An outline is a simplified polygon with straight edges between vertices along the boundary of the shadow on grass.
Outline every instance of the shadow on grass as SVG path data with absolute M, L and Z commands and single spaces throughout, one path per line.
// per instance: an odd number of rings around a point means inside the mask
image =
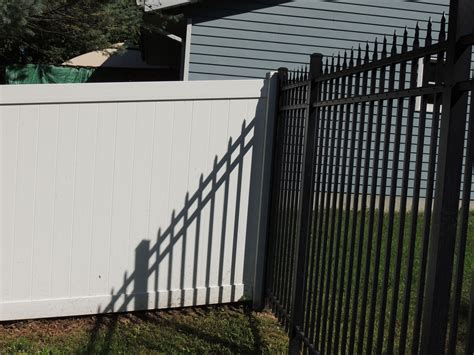
M 198 307 L 194 309 L 178 309 L 170 311 L 150 312 L 135 312 L 124 316 L 120 321 L 117 315 L 107 315 L 99 316 L 92 331 L 89 342 L 82 352 L 89 354 L 107 354 L 119 352 L 137 351 L 177 352 L 208 353 L 233 353 L 256 354 L 286 351 L 286 343 L 279 341 L 281 337 L 287 338 L 285 334 L 272 317 L 267 318 L 258 316 L 252 312 L 250 303 L 242 303 L 223 307 Z M 261 338 L 264 331 L 269 331 L 265 338 Z

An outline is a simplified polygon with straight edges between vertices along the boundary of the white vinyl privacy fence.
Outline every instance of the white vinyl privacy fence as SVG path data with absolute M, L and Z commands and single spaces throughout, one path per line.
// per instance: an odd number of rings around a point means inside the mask
M 265 220 L 272 138 L 271 133 L 273 101 L 274 79 L 263 80 L 237 81 L 11 86 L 0 87 L 1 173 L 1 199 L 0 320 L 63 316 L 199 305 L 236 301 L 244 297 L 260 297 L 261 259 L 256 257 L 264 250 Z

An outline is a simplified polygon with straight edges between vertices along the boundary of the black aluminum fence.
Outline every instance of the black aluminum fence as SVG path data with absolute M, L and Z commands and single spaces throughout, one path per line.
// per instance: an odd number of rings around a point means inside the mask
M 472 46 L 474 42 L 474 2 L 470 0 L 452 0 L 447 39 L 445 17 L 439 24 L 435 40 L 431 21 L 422 40 L 418 25 L 413 38 L 409 40 L 407 31 L 400 39 L 395 34 L 389 45 L 386 40 L 326 61 L 319 55 L 312 55 L 310 68 L 291 72 L 279 69 L 281 85 L 280 108 L 277 125 L 268 248 L 266 286 L 268 303 L 290 333 L 290 353 L 411 353 L 416 354 L 459 353 L 474 354 L 474 292 L 474 214 L 470 212 L 474 153 L 474 109 L 470 102 L 473 96 L 474 80 L 470 79 Z

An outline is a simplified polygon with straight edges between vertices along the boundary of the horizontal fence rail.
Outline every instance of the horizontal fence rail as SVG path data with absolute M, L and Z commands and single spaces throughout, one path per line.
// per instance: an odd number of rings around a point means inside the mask
M 472 186 L 474 151 L 474 110 L 471 104 L 474 82 L 470 77 L 471 48 L 474 43 L 472 30 L 462 19 L 474 15 L 474 7 L 466 0 L 452 1 L 448 38 L 446 34 L 446 20 L 443 15 L 435 40 L 431 20 L 422 39 L 417 25 L 412 44 L 406 30 L 401 38 L 395 33 L 390 42 L 386 39 L 323 61 L 320 55 L 312 55 L 310 68 L 292 72 L 280 68 L 281 92 L 275 153 L 266 286 L 269 305 L 290 333 L 290 353 L 330 354 L 335 353 L 424 353 L 473 353 L 473 322 L 474 230 L 470 222 L 473 192 Z

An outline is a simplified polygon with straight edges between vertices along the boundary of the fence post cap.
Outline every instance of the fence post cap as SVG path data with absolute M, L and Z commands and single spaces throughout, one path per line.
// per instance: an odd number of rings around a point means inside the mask
M 319 53 L 313 53 L 309 56 L 312 58 L 315 57 L 313 58 L 318 58 L 318 57 L 322 58 L 323 56 L 323 54 Z
M 278 76 L 281 81 L 284 82 L 287 80 L 288 76 L 288 68 L 284 67 L 279 67 L 277 73 L 278 71 Z
M 323 55 L 320 53 L 312 53 L 310 57 L 310 77 L 313 78 L 317 77 L 321 75 L 323 71 Z

